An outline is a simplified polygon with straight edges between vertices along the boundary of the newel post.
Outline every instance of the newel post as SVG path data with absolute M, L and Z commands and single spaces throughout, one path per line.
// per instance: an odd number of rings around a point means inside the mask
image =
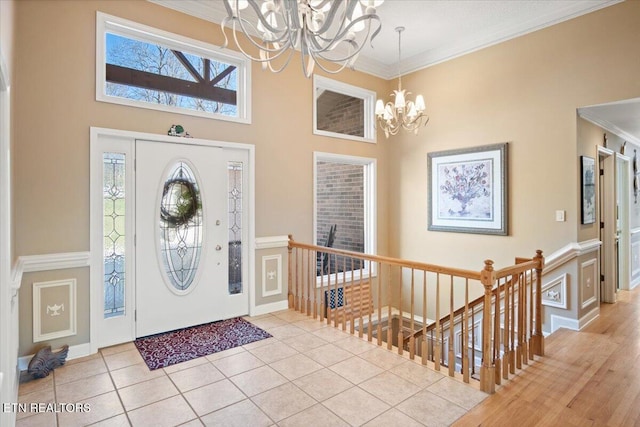
M 537 262 L 535 269 L 536 273 L 535 306 L 535 330 L 533 333 L 531 341 L 531 350 L 535 355 L 544 356 L 544 337 L 542 331 L 542 273 L 544 265 L 544 258 L 541 250 L 536 250 L 536 256 L 532 259 Z
M 292 246 L 291 244 L 293 240 L 291 233 L 288 236 L 288 295 L 288 305 L 289 309 L 294 308 L 294 296 L 292 292 L 292 276 L 293 272 L 292 267 Z
M 482 364 L 480 372 L 480 387 L 482 391 L 491 394 L 495 392 L 495 364 L 493 358 L 493 352 L 491 348 L 491 315 L 492 311 L 491 307 L 492 291 L 496 280 L 492 260 L 486 260 L 484 269 L 481 272 L 481 282 L 484 287 L 483 324 L 482 331 Z

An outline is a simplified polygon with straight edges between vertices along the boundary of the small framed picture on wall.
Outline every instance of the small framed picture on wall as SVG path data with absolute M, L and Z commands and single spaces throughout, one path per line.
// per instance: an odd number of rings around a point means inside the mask
M 581 224 L 591 224 L 595 222 L 596 212 L 595 183 L 595 159 L 587 156 L 581 156 Z

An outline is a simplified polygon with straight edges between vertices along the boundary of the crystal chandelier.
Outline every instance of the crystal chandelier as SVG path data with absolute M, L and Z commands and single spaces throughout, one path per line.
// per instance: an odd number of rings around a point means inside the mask
M 394 30 L 398 33 L 398 90 L 394 90 L 395 102 L 389 102 L 385 104 L 382 99 L 377 99 L 376 104 L 375 113 L 381 128 L 383 129 L 387 138 L 391 135 L 396 135 L 402 127 L 417 134 L 420 127 L 426 125 L 429 120 L 428 116 L 424 116 L 425 106 L 423 95 L 417 95 L 414 102 L 406 99 L 406 95 L 411 94 L 402 89 L 400 68 L 401 50 L 401 34 L 405 27 L 398 27 Z
M 301 53 L 303 71 L 306 77 L 311 77 L 315 65 L 328 73 L 335 74 L 347 67 L 352 68 L 360 52 L 367 41 L 371 42 L 380 31 L 381 24 L 375 9 L 385 0 L 223 0 L 228 16 L 220 23 L 225 38 L 224 47 L 229 43 L 224 27 L 229 26 L 238 49 L 249 59 L 262 63 L 262 68 L 278 73 L 283 70 L 291 60 L 294 50 L 298 49 Z M 243 33 L 249 44 L 258 50 L 257 56 L 247 52 L 238 39 L 238 32 Z M 321 61 L 337 64 L 329 69 Z

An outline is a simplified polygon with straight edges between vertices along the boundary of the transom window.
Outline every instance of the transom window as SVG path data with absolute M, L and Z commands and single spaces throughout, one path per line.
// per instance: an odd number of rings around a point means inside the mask
M 249 67 L 245 58 L 236 53 L 218 47 L 115 17 L 98 13 L 96 100 L 209 117 L 246 123 L 250 123 L 249 102 Z
M 375 92 L 323 77 L 314 74 L 313 132 L 317 135 L 374 143 L 376 142 L 376 134 L 374 110 Z

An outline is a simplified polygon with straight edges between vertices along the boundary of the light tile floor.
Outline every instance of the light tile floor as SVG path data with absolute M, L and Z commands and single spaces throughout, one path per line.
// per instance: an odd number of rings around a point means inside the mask
M 150 372 L 132 343 L 102 349 L 98 354 L 69 361 L 46 378 L 20 383 L 19 403 L 50 403 L 83 404 L 91 411 L 18 413 L 17 426 L 154 426 L 305 426 L 441 426 L 450 424 L 484 399 L 487 395 L 449 377 L 359 338 L 293 311 L 284 311 L 247 319 L 272 334 L 272 338 Z

